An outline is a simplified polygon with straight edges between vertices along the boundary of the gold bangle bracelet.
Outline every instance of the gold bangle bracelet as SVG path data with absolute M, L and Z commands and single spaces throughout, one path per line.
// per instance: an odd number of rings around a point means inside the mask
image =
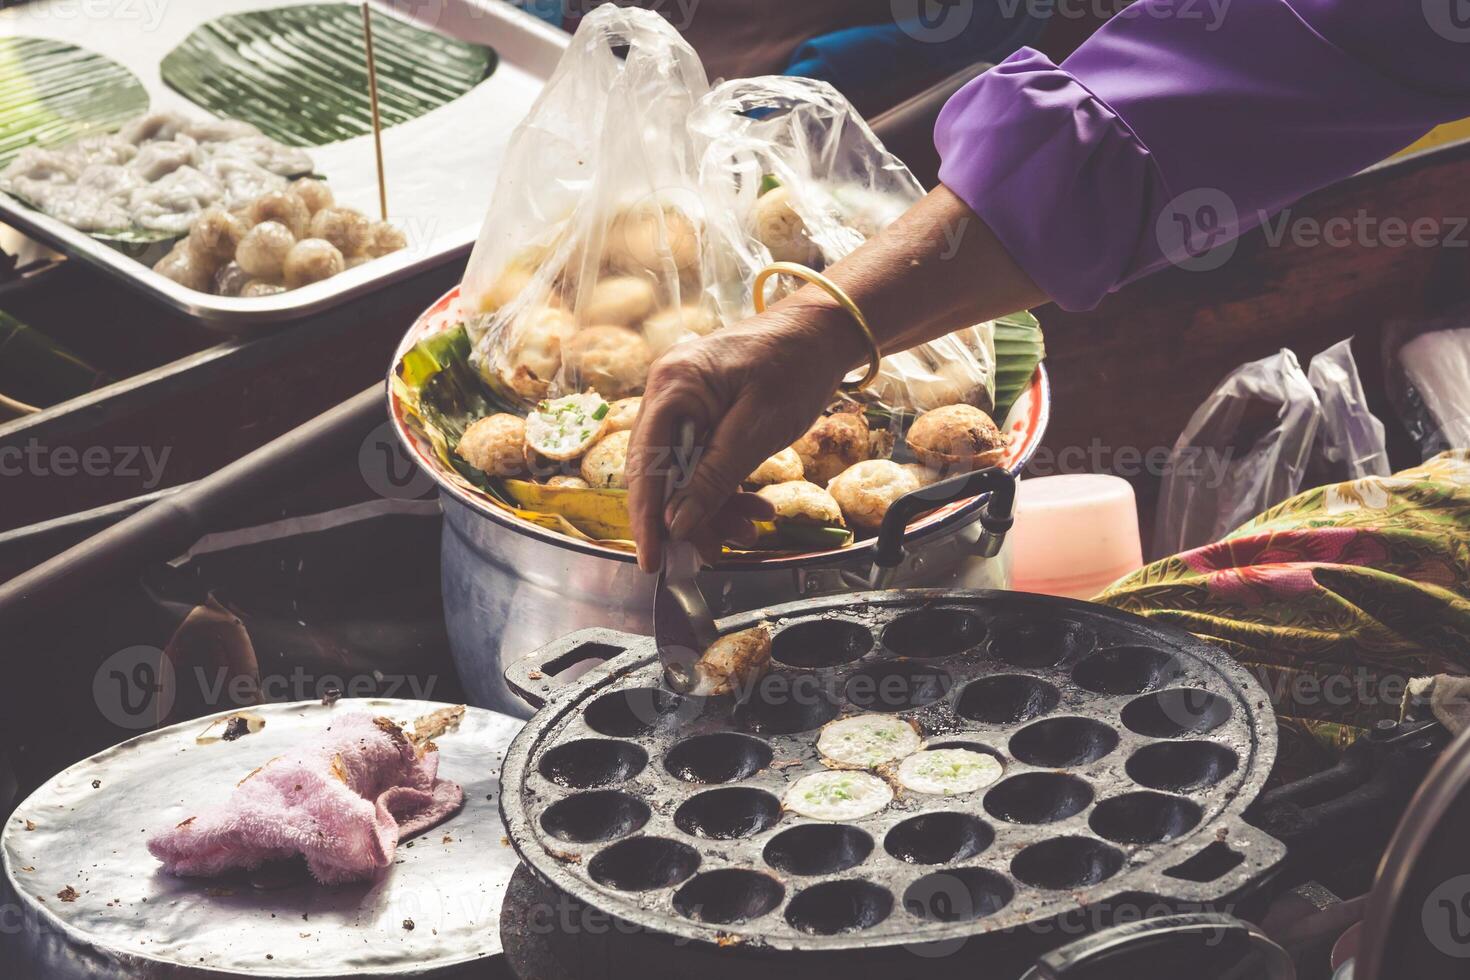
M 824 290 L 854 319 L 869 347 L 869 365 L 865 376 L 857 382 L 844 382 L 840 389 L 846 392 L 855 392 L 867 389 L 877 378 L 880 370 L 881 350 L 872 331 L 863 314 L 851 297 L 840 287 L 819 272 L 801 264 L 790 262 L 775 262 L 765 268 L 756 276 L 753 287 L 753 298 L 755 313 L 763 313 L 767 307 L 763 288 L 773 275 L 784 274 L 795 277 Z

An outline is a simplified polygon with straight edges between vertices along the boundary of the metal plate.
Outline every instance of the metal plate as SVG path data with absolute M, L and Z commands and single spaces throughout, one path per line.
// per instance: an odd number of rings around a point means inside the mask
M 499 762 L 521 722 L 493 712 L 470 708 L 458 732 L 440 738 L 441 774 L 463 785 L 466 807 L 448 822 L 399 847 L 393 867 L 373 883 L 327 888 L 309 882 L 263 892 L 243 881 L 174 878 L 163 874 L 144 844 L 150 831 L 177 823 L 205 799 L 226 798 L 238 779 L 345 713 L 366 712 L 406 722 L 444 705 L 430 702 L 389 699 L 342 700 L 330 708 L 316 701 L 262 706 L 266 727 L 237 741 L 196 745 L 207 719 L 186 722 L 124 742 L 60 773 L 19 806 L 0 836 L 0 850 L 8 883 L 22 904 L 23 976 L 51 979 L 187 977 L 396 977 L 430 975 L 501 952 L 498 923 L 504 891 L 517 864 L 497 812 Z M 71 903 L 57 898 L 69 886 L 79 894 Z
M 512 129 L 521 121 L 566 47 L 569 35 L 501 0 L 396 0 L 378 5 L 382 17 L 395 8 L 415 24 L 495 48 L 500 63 L 492 75 L 461 98 L 383 133 L 390 217 L 408 235 L 409 247 L 315 284 L 264 298 L 217 297 L 187 289 L 88 235 L 0 193 L 0 219 L 39 240 L 99 268 L 136 289 L 221 330 L 239 333 L 305 317 L 467 253 L 478 233 Z M 191 0 L 187 3 L 122 2 L 102 5 L 103 16 L 72 0 L 39 0 L 0 11 L 0 32 L 66 41 L 115 60 L 131 69 L 149 91 L 152 110 L 171 109 L 209 115 L 162 83 L 157 69 L 162 57 L 200 24 L 229 13 L 282 5 L 283 0 Z M 339 200 L 376 215 L 377 183 L 371 135 L 307 149 Z
M 1158 895 L 1179 903 L 1210 903 L 1247 885 L 1279 860 L 1285 848 L 1240 818 L 1268 775 L 1277 748 L 1274 718 L 1263 691 L 1246 669 L 1186 633 L 1096 605 L 1018 593 L 969 593 L 914 590 L 798 602 L 725 620 L 724 633 L 765 621 L 775 625 L 774 667 L 748 701 L 679 699 L 664 687 L 651 641 L 590 629 L 529 660 L 511 684 L 551 698 L 511 746 L 501 807 L 513 841 L 530 868 L 557 888 L 634 925 L 675 937 L 776 949 L 838 950 L 939 942 L 1043 922 L 1129 894 Z M 818 728 L 829 719 L 879 709 L 916 723 L 931 745 L 980 745 L 1002 759 L 1005 774 L 983 791 L 944 797 L 901 792 L 884 811 L 839 825 L 799 818 L 779 805 L 792 782 L 824 768 L 814 748 Z M 559 691 L 551 677 L 558 667 L 621 648 L 628 650 Z M 1235 860 L 1200 875 L 1186 860 L 1224 848 Z M 699 819 L 731 825 L 733 837 L 711 840 Z M 953 816 L 914 824 L 913 818 L 940 812 Z M 730 744 L 696 742 L 714 733 Z M 780 836 L 811 827 L 806 839 Z

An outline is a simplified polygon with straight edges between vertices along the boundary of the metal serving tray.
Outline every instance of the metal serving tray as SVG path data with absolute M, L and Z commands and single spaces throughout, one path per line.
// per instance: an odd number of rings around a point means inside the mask
M 467 253 L 479 230 L 511 132 L 526 113 L 566 47 L 569 35 L 501 0 L 390 0 L 374 4 L 380 16 L 401 16 L 424 27 L 495 49 L 499 60 L 494 74 L 461 98 L 383 133 L 390 219 L 407 233 L 408 248 L 318 283 L 265 298 L 216 297 L 185 288 L 109 246 L 0 192 L 0 220 L 63 252 L 94 265 L 138 290 L 223 332 L 241 334 L 305 317 Z M 199 24 L 229 13 L 284 5 L 280 0 L 192 0 L 188 3 L 123 2 L 89 5 L 67 0 L 39 0 L 0 11 L 0 35 L 38 36 L 75 44 L 118 61 L 136 74 L 150 94 L 151 108 L 207 113 L 164 85 L 157 70 L 162 57 Z M 308 149 L 338 199 L 372 214 L 377 212 L 377 183 L 371 135 Z
M 0 863 L 19 904 L 21 950 L 0 972 L 24 980 L 79 980 L 211 977 L 373 978 L 441 976 L 500 954 L 498 923 L 502 896 L 517 862 L 496 814 L 499 760 L 521 722 L 492 712 L 470 708 L 458 731 L 439 738 L 441 774 L 464 785 L 466 806 L 450 820 L 400 847 L 392 867 L 370 883 L 326 887 L 307 882 L 262 891 L 241 879 L 182 879 L 163 875 L 144 845 L 149 831 L 175 823 L 200 800 L 227 795 L 239 777 L 348 713 L 370 713 L 405 722 L 444 706 L 433 702 L 389 699 L 342 700 L 329 707 L 316 701 L 266 705 L 251 709 L 266 718 L 265 728 L 237 741 L 198 745 L 194 740 L 211 719 L 195 719 L 124 742 L 62 771 L 22 804 L 0 832 Z

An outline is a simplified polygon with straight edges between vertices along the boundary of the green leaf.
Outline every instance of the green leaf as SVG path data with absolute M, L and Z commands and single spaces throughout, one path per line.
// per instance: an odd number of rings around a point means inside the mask
M 110 131 L 149 108 L 149 96 L 138 78 L 117 62 L 72 45 L 43 38 L 13 36 L 0 38 L 0 167 L 6 166 L 21 149 L 33 145 L 55 145 L 90 133 Z
M 250 122 L 275 139 L 294 146 L 318 146 L 371 133 L 372 127 L 360 7 L 353 4 L 323 3 L 284 7 L 227 15 L 201 25 L 165 56 L 159 69 L 164 83 L 185 97 L 216 114 Z M 498 58 L 491 49 L 442 36 L 382 13 L 372 20 L 382 126 L 386 128 L 418 117 L 465 94 L 494 71 Z
M 1045 357 L 1044 338 L 1039 322 L 1030 312 L 1024 311 L 995 320 L 994 326 L 996 359 L 996 409 L 994 417 L 998 423 L 1002 422 L 1018 397 L 1029 385 L 1038 365 Z

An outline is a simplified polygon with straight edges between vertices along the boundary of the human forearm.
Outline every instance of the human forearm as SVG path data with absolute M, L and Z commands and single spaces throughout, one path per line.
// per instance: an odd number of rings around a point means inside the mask
M 870 324 L 883 354 L 904 350 L 966 326 L 1040 304 L 1048 299 L 1015 262 L 992 232 L 965 203 L 945 187 L 938 188 L 851 255 L 827 269 L 825 274 L 852 298 Z M 770 323 L 773 330 L 785 329 L 787 324 L 817 322 L 841 361 L 854 367 L 867 362 L 867 347 L 845 311 L 822 290 L 808 285 L 776 306 L 783 310 L 803 309 L 810 316 Z

